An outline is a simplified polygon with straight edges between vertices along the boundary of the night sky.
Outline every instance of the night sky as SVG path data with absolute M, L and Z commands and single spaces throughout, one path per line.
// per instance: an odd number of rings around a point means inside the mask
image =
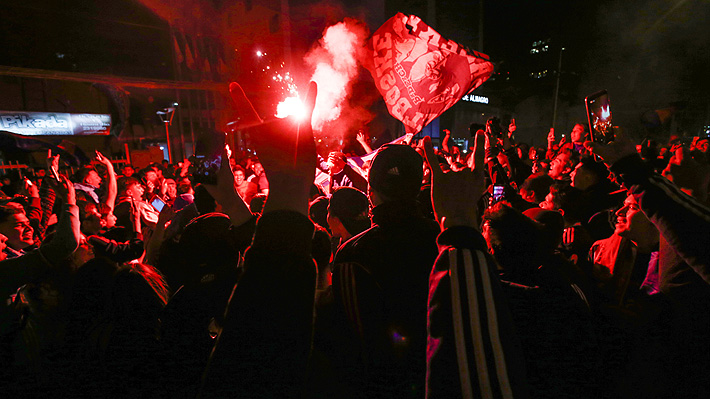
M 549 65 L 555 70 L 560 47 L 565 46 L 560 103 L 566 123 L 584 116 L 582 101 L 586 95 L 601 89 L 609 90 L 616 124 L 628 126 L 638 137 L 647 134 L 641 116 L 650 111 L 675 105 L 681 112 L 677 114 L 676 128 L 695 135 L 704 124 L 710 124 L 710 81 L 707 77 L 707 63 L 710 59 L 710 43 L 707 22 L 710 18 L 710 0 L 530 1 L 497 0 L 484 3 L 484 49 L 497 65 L 497 71 L 510 80 L 498 78 L 485 84 L 484 88 L 502 99 L 503 105 L 515 114 L 527 115 L 519 106 L 535 96 L 549 114 L 549 104 L 554 94 L 554 73 L 543 79 L 530 79 L 529 74 L 534 65 L 529 52 L 533 41 L 551 39 Z M 154 44 L 169 38 L 167 23 L 137 1 L 77 0 L 5 0 L 0 18 L 0 65 L 151 78 L 172 78 L 171 50 Z M 347 16 L 367 20 L 371 30 L 398 11 L 418 15 L 448 38 L 478 51 L 479 2 L 473 1 L 439 1 L 435 21 L 427 21 L 427 2 L 422 0 L 374 1 L 347 1 L 347 6 L 334 2 L 292 1 L 291 6 L 294 34 L 292 43 L 296 59 L 317 40 L 325 27 Z M 209 15 L 233 6 L 233 2 L 210 0 L 182 1 L 184 10 L 161 10 L 180 17 L 180 23 L 191 29 L 208 29 L 244 46 L 259 39 L 244 34 L 245 27 L 228 28 L 217 23 L 204 24 Z M 247 2 L 264 5 L 278 13 L 281 1 Z M 144 0 L 155 9 L 174 1 Z M 186 21 L 193 14 L 201 16 L 201 21 Z M 189 11 L 201 8 L 200 14 Z

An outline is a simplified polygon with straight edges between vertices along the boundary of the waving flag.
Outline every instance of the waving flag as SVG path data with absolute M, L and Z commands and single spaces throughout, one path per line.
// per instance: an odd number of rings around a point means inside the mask
M 488 79 L 493 72 L 493 65 L 485 54 L 476 52 L 472 55 L 468 54 L 463 46 L 444 38 L 416 16 L 398 13 L 378 29 L 371 38 L 367 48 L 368 54 L 366 66 L 370 71 L 391 115 L 403 122 L 407 133 L 418 133 L 422 128 Z

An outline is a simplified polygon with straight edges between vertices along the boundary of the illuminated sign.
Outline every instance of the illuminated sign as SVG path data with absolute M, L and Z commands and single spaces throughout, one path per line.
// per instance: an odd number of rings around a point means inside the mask
M 473 94 L 469 95 L 462 96 L 462 100 L 465 101 L 480 103 L 487 104 L 489 103 L 489 98 L 484 96 L 472 95 Z
M 77 135 L 108 134 L 111 124 L 111 117 L 107 114 L 80 114 L 58 113 L 32 112 L 0 111 L 0 130 L 23 135 Z

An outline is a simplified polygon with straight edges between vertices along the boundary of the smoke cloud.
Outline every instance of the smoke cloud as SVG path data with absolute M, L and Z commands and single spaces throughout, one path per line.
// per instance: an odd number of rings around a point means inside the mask
M 313 71 L 311 79 L 318 84 L 318 96 L 313 117 L 313 126 L 314 130 L 321 132 L 336 125 L 339 131 L 343 133 L 347 130 L 369 122 L 373 116 L 367 109 L 367 104 L 352 104 L 350 100 L 353 90 L 353 85 L 357 80 L 360 70 L 359 58 L 369 33 L 367 29 L 361 22 L 351 19 L 347 19 L 325 29 L 323 36 L 315 47 L 310 50 L 304 59 L 306 63 Z

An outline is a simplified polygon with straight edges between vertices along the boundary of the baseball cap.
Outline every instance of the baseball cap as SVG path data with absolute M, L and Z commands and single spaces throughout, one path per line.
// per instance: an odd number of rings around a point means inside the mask
M 412 199 L 416 198 L 420 190 L 423 177 L 423 159 L 419 153 L 408 145 L 388 144 L 381 147 L 377 152 L 373 160 L 369 171 L 368 180 L 370 187 L 388 198 L 395 200 L 408 199 Z

